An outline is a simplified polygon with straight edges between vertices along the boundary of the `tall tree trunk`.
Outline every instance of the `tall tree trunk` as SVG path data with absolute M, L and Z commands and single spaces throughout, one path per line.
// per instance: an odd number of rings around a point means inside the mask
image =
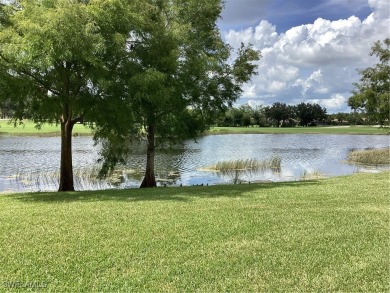
M 66 120 L 64 117 L 61 121 L 61 151 L 60 174 L 60 182 L 58 191 L 74 191 L 73 169 L 72 162 L 72 131 L 74 123 L 69 116 Z
M 156 183 L 154 171 L 155 146 L 155 125 L 148 125 L 147 132 L 147 156 L 146 169 L 145 173 L 144 178 L 139 188 L 156 187 Z

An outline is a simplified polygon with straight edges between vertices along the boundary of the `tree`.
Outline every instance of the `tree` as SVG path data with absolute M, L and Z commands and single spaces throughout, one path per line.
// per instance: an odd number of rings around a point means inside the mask
M 249 47 L 242 46 L 238 53 L 238 57 L 232 65 L 228 65 L 229 47 L 222 42 L 216 23 L 221 11 L 221 1 L 217 0 L 211 1 L 201 1 L 161 1 L 156 4 L 152 1 L 148 2 L 149 6 L 144 23 L 149 25 L 143 29 L 143 34 L 137 34 L 136 39 L 140 45 L 136 45 L 135 50 L 140 63 L 139 73 L 131 79 L 131 83 L 136 85 L 134 95 L 139 97 L 137 105 L 147 132 L 147 161 L 145 174 L 141 187 L 156 187 L 154 172 L 155 139 L 157 134 L 160 139 L 169 138 L 183 139 L 198 136 L 221 108 L 237 99 L 241 93 L 241 84 L 249 80 L 250 75 L 254 73 L 255 66 L 250 63 L 258 59 L 258 54 Z
M 234 124 L 234 119 L 232 111 L 232 109 L 227 109 L 229 110 L 222 112 L 224 113 L 220 113 L 221 118 L 219 119 L 221 120 L 217 122 L 218 127 L 219 126 L 232 127 L 236 126 Z
M 237 126 L 243 126 L 258 125 L 262 127 L 264 126 L 268 126 L 266 117 L 264 112 L 264 108 L 261 106 L 257 106 L 254 108 L 247 104 L 244 104 L 237 108 L 233 107 L 234 108 L 230 108 L 225 112 L 220 114 L 217 123 L 218 126 L 228 126 L 232 127 Z
M 255 123 L 254 116 L 254 109 L 248 104 L 244 104 L 239 107 L 239 109 L 242 113 L 242 121 L 241 126 L 248 127 L 251 125 L 253 125 Z
M 268 126 L 268 125 L 265 113 L 265 108 L 262 106 L 256 106 L 253 111 L 253 117 L 255 125 L 259 125 L 257 126 L 262 127 Z
M 230 109 L 229 109 L 231 113 L 233 120 L 233 126 L 242 126 L 243 124 L 243 122 L 244 114 L 242 110 L 238 108 L 232 108 Z
M 386 38 L 382 43 L 379 41 L 372 46 L 371 56 L 374 55 L 379 58 L 380 62 L 372 67 L 369 67 L 359 72 L 361 76 L 360 82 L 354 84 L 355 89 L 348 101 L 348 105 L 355 111 L 361 111 L 366 113 L 371 121 L 371 123 L 378 123 L 381 125 L 389 124 L 390 110 L 390 38 Z
M 327 117 L 326 113 L 326 109 L 315 103 L 314 104 L 308 103 L 303 103 L 303 102 L 295 106 L 295 114 L 296 118 L 298 118 L 300 122 L 298 123 L 302 126 L 308 126 L 311 122 L 318 121 L 322 121 L 326 119 Z
M 87 120 L 92 126 L 95 121 L 103 122 L 101 117 L 107 112 L 107 100 L 103 94 L 109 87 L 109 82 L 98 84 L 103 80 L 107 80 L 115 64 L 115 59 L 112 54 L 116 48 L 123 48 L 124 38 L 121 33 L 126 34 L 129 29 L 123 29 L 130 21 L 120 17 L 126 6 L 120 1 L 69 1 L 65 0 L 25 1 L 24 0 L 1 6 L 0 47 L 0 74 L 2 78 L 0 93 L 0 99 L 11 99 L 15 109 L 15 119 L 30 118 L 39 126 L 43 123 L 58 123 L 61 127 L 61 154 L 59 191 L 74 191 L 72 159 L 72 129 L 75 124 Z M 98 113 L 96 109 L 105 109 Z
M 156 187 L 154 168 L 155 149 L 162 140 L 179 140 L 196 137 L 200 133 L 212 122 L 216 115 L 237 99 L 242 92 L 241 85 L 248 80 L 255 71 L 256 67 L 252 62 L 259 59 L 259 54 L 248 46 L 241 46 L 233 63 L 229 65 L 230 47 L 223 43 L 216 22 L 221 12 L 222 5 L 220 0 L 181 0 L 175 1 L 163 0 L 155 1 L 150 0 L 141 2 L 137 9 L 142 24 L 132 31 L 129 43 L 129 57 L 124 60 L 120 69 L 121 79 L 126 81 L 126 99 L 132 106 L 138 121 L 143 125 L 147 142 L 147 158 L 145 175 L 140 187 Z M 108 142 L 105 151 L 106 164 L 112 167 L 111 161 L 117 162 L 124 153 L 125 143 L 119 148 Z
M 288 120 L 292 118 L 293 116 L 293 111 L 294 113 L 292 106 L 289 106 L 283 103 L 277 102 L 270 107 L 266 107 L 265 109 L 265 113 L 267 117 L 268 118 L 274 121 L 275 121 L 276 126 L 281 127 L 283 124 L 283 122 Z
M 348 121 L 348 117 L 349 115 L 348 113 L 344 113 L 338 112 L 340 113 L 335 114 L 336 120 L 337 118 L 338 123 L 342 124 L 344 121 Z

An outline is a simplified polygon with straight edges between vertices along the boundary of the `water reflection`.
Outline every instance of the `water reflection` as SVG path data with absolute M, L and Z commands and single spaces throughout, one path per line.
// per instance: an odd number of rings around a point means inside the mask
M 349 174 L 356 172 L 372 172 L 380 168 L 371 169 L 362 166 L 350 165 L 345 162 L 348 153 L 351 149 L 382 148 L 389 146 L 389 137 L 378 135 L 294 135 L 245 134 L 241 135 L 228 135 L 208 136 L 199 138 L 197 142 L 188 141 L 183 144 L 171 146 L 157 152 L 156 157 L 156 175 L 159 186 L 237 183 L 243 182 L 301 180 L 303 175 L 308 174 L 320 173 L 324 176 L 331 176 Z M 22 190 L 57 190 L 60 147 L 60 139 L 56 137 L 47 138 L 29 137 L 8 137 L 0 136 L 0 191 L 9 190 L 17 191 Z M 145 142 L 134 143 L 127 164 L 118 168 L 107 180 L 100 181 L 93 177 L 98 169 L 97 161 L 98 157 L 98 151 L 90 137 L 75 137 L 73 141 L 75 178 L 75 188 L 79 190 L 115 188 L 127 188 L 138 187 L 142 179 L 145 168 Z M 206 167 L 225 160 L 247 159 L 266 160 L 273 157 L 281 157 L 281 165 L 277 170 L 241 171 L 226 173 L 201 171 Z

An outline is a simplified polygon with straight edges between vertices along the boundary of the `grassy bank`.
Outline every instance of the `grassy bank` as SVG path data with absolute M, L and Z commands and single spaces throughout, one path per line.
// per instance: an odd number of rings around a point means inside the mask
M 389 133 L 388 129 L 370 126 L 337 126 L 333 127 L 289 127 L 285 128 L 267 127 L 214 127 L 205 133 L 209 135 L 220 134 L 268 134 L 298 134 L 302 133 L 311 134 L 387 134 Z M 55 125 L 44 125 L 40 130 L 36 129 L 34 124 L 30 122 L 27 122 L 15 128 L 13 124 L 9 124 L 7 120 L 0 120 L 0 135 L 32 136 L 60 136 L 60 127 Z M 92 135 L 91 129 L 80 124 L 76 124 L 73 131 L 74 135 Z
M 389 292 L 389 172 L 377 174 L 360 174 L 323 180 L 269 184 L 250 184 L 230 186 L 163 188 L 144 190 L 99 191 L 94 192 L 17 194 L 0 196 L 0 274 L 2 290 L 9 291 L 11 286 L 38 287 L 45 291 L 73 292 L 122 291 L 302 291 Z
M 37 129 L 34 123 L 27 121 L 21 125 L 17 125 L 15 128 L 13 123 L 9 124 L 9 120 L 0 120 L 0 135 L 4 135 L 27 136 L 59 136 L 61 131 L 59 125 L 54 125 L 44 124 L 41 129 Z M 75 135 L 92 135 L 91 129 L 81 124 L 77 124 L 74 126 L 73 133 Z
M 327 127 L 288 127 L 284 128 L 270 127 L 214 127 L 209 130 L 206 134 L 236 134 L 240 133 L 255 134 L 363 134 L 361 135 L 370 134 L 377 134 L 381 135 L 389 133 L 388 129 L 378 127 L 370 126 L 329 126 Z

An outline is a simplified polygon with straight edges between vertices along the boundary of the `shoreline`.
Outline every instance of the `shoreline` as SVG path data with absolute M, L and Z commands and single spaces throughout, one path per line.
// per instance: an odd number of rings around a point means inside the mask
M 216 127 L 209 129 L 211 130 L 206 131 L 204 135 L 212 135 L 235 134 L 314 134 L 329 134 L 358 135 L 389 135 L 389 130 L 381 127 L 375 126 L 362 126 L 329 126 L 321 127 L 323 126 L 315 127 L 287 127 L 283 128 L 267 127 Z
M 390 165 L 385 164 L 380 167 L 387 167 L 389 168 L 380 169 L 369 171 L 363 171 L 355 173 L 331 176 L 325 174 L 315 175 L 311 174 L 298 180 L 284 180 L 280 181 L 264 180 L 257 180 L 238 183 L 220 183 L 208 185 L 199 184 L 191 185 L 185 185 L 181 186 L 177 185 L 168 186 L 159 186 L 150 189 L 157 189 L 159 190 L 168 188 L 169 189 L 175 189 L 179 190 L 183 188 L 210 187 L 216 188 L 229 186 L 231 188 L 242 185 L 277 185 L 281 186 L 285 184 L 303 182 L 311 182 L 321 180 L 329 180 L 333 178 L 351 177 L 357 174 L 363 175 L 388 173 L 390 174 Z M 37 191 L 31 190 L 15 190 L 7 189 L 5 190 L 0 190 L 0 197 L 6 195 L 29 194 L 33 194 L 58 193 L 57 189 L 53 190 L 42 190 Z M 74 190 L 75 193 L 103 192 L 107 191 L 108 192 L 116 191 L 119 192 L 134 190 L 140 190 L 140 187 L 119 188 L 113 187 L 112 188 L 94 189 Z M 365 166 L 369 165 L 359 164 Z M 360 163 L 353 163 L 358 164 Z
M 320 134 L 329 134 L 358 135 L 390 135 L 389 127 L 371 126 L 336 126 L 300 127 L 287 127 L 283 128 L 269 127 L 212 127 L 199 136 L 242 134 L 309 134 L 313 135 Z M 24 126 L 14 128 L 13 126 L 6 123 L 1 123 L 4 121 L 0 121 L 0 136 L 29 137 L 60 137 L 60 131 L 58 126 L 48 125 L 43 126 L 44 129 L 37 130 L 34 124 L 28 123 Z M 92 130 L 81 124 L 76 124 L 72 136 L 94 136 Z

